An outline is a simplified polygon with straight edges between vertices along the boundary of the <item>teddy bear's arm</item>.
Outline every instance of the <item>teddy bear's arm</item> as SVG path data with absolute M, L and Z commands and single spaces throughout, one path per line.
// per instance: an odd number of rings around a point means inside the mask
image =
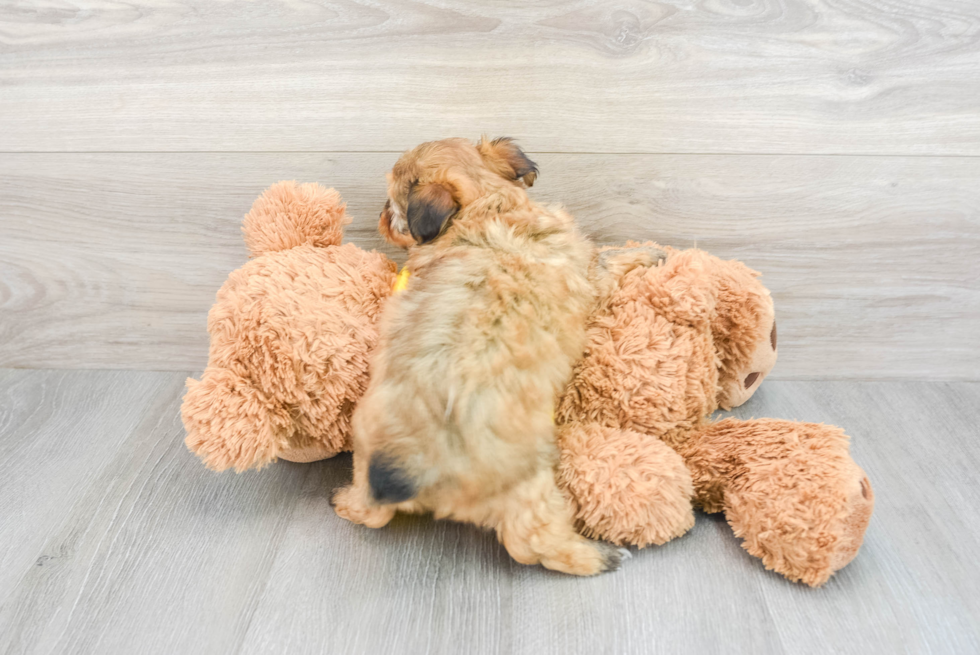
M 629 430 L 605 427 L 595 423 L 570 423 L 562 426 L 559 431 L 560 459 L 557 475 L 559 485 L 572 497 L 577 519 L 584 534 L 620 545 L 644 546 L 664 543 L 687 532 L 695 524 L 691 500 L 693 489 L 690 475 L 682 458 L 661 440 Z

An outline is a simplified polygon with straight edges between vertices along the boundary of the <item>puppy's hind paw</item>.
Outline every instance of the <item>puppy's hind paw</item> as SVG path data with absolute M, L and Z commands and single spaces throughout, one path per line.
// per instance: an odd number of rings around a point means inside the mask
M 394 516 L 395 511 L 392 507 L 370 505 L 364 501 L 364 494 L 352 485 L 336 490 L 333 494 L 330 501 L 337 515 L 352 522 L 372 528 L 380 528 L 389 523 Z
M 624 556 L 622 549 L 604 542 L 581 539 L 569 547 L 563 548 L 542 557 L 541 562 L 546 568 L 580 576 L 590 576 L 617 570 Z
M 603 567 L 600 572 L 610 572 L 618 570 L 623 561 L 632 557 L 632 554 L 626 549 L 615 546 L 606 542 L 595 541 L 594 543 L 602 558 Z

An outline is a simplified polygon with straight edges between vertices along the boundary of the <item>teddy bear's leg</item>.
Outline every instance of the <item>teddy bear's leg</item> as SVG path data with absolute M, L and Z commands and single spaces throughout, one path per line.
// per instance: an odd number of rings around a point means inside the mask
M 559 435 L 561 456 L 558 472 L 558 482 L 573 498 L 576 518 L 582 525 L 584 534 L 620 545 L 630 544 L 642 547 L 651 544 L 662 544 L 687 532 L 695 522 L 692 505 L 693 487 L 690 473 L 682 457 L 657 438 L 632 431 L 603 427 L 597 424 L 573 424 L 562 427 Z
M 746 421 L 728 419 L 703 427 L 679 448 L 693 475 L 697 503 L 710 513 L 724 511 L 728 521 L 748 552 L 761 559 L 767 568 L 777 571 L 791 580 L 817 587 L 827 581 L 832 574 L 850 562 L 858 552 L 874 506 L 873 490 L 865 472 L 850 458 L 848 438 L 839 428 L 826 425 L 767 419 Z
M 331 501 L 338 516 L 348 520 L 372 528 L 380 528 L 388 524 L 397 512 L 393 505 L 379 505 L 373 501 L 369 482 L 368 467 L 369 459 L 355 451 L 353 458 L 354 466 L 354 472 L 352 484 L 337 490 L 332 497 Z
M 568 500 L 557 487 L 553 471 L 549 468 L 509 490 L 470 508 L 453 511 L 453 518 L 493 528 L 510 555 L 518 562 L 530 565 L 539 563 L 547 568 L 570 574 L 587 576 L 617 569 L 623 553 L 613 545 L 588 539 L 580 535 L 574 528 L 572 511 Z

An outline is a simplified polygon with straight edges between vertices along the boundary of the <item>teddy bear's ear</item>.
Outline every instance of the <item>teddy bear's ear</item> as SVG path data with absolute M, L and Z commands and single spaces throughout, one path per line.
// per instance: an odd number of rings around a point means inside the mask
M 476 146 L 487 165 L 496 172 L 506 178 L 515 182 L 519 180 L 528 187 L 532 187 L 539 171 L 536 164 L 527 157 L 511 138 L 505 137 L 489 140 L 484 136 Z
M 305 244 L 321 247 L 340 245 L 343 235 L 343 227 L 352 221 L 345 213 L 345 206 L 338 192 L 315 183 L 299 184 L 293 181 L 282 181 L 271 186 L 253 204 L 251 209 L 244 219 L 242 230 L 245 241 L 253 257 L 269 252 L 284 250 Z

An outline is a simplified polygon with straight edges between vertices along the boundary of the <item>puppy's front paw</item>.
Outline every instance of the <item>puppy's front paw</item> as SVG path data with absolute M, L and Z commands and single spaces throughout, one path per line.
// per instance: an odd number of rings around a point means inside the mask
M 396 511 L 390 507 L 369 505 L 365 500 L 365 494 L 352 485 L 334 491 L 331 501 L 337 515 L 352 522 L 372 528 L 381 528 L 391 521 Z

